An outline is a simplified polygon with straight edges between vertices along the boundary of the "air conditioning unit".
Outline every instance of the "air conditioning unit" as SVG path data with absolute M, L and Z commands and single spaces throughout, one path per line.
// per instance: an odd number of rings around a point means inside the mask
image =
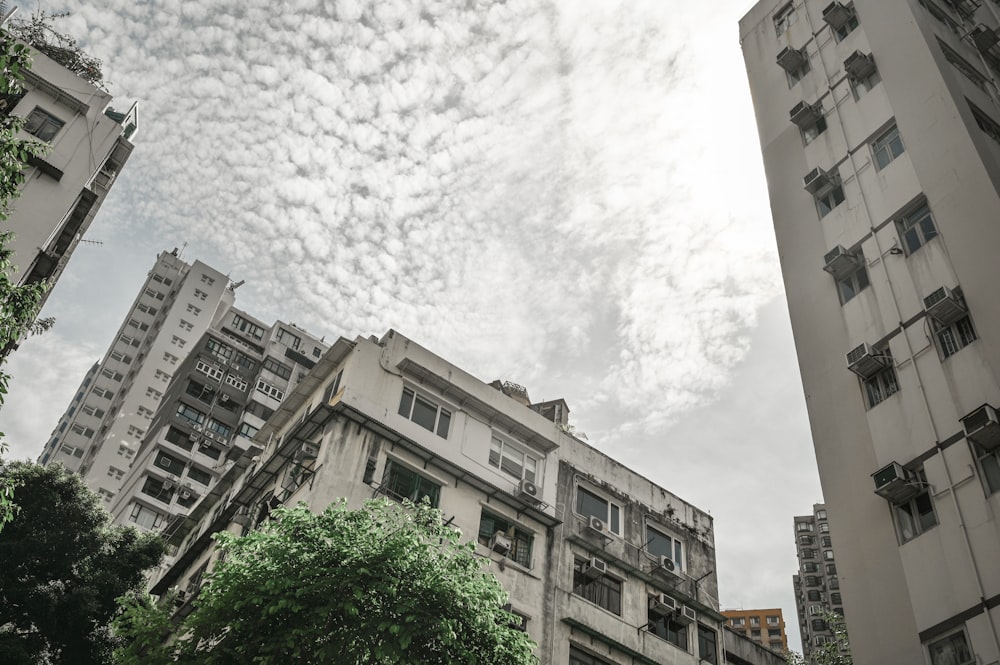
M 171 468 L 171 460 L 164 456 L 160 456 L 156 463 L 160 466 L 164 468 Z
M 995 409 L 987 403 L 980 407 L 961 419 L 965 433 L 966 438 L 987 450 L 991 451 L 1000 446 L 1000 420 Z
M 665 594 L 660 593 L 649 598 L 649 611 L 660 616 L 670 616 L 680 610 L 680 603 L 675 599 Z
M 875 485 L 875 493 L 895 504 L 902 504 L 919 494 L 920 488 L 912 483 L 913 477 L 909 471 L 896 462 L 893 462 L 872 474 Z
M 851 19 L 854 15 L 854 11 L 839 2 L 831 2 L 823 11 L 822 18 L 832 29 L 837 30 L 845 26 Z
M 229 438 L 225 437 L 222 435 L 217 435 L 216 442 L 220 447 L 228 447 L 230 442 Z
M 589 517 L 588 528 L 599 533 L 604 534 L 607 529 L 605 523 L 600 519 L 596 517 Z
M 828 173 L 819 167 L 813 169 L 804 176 L 804 188 L 810 193 L 816 196 L 820 196 L 824 195 L 837 184 L 837 175 Z
M 303 457 L 314 458 L 318 457 L 319 450 L 319 446 L 313 443 L 307 443 L 309 442 L 303 444 L 300 450 Z
M 207 439 L 215 441 L 215 434 L 211 431 L 205 431 L 204 434 Z
M 518 485 L 518 491 L 517 491 L 519 498 L 526 499 L 535 503 L 539 502 L 541 495 L 540 490 L 535 483 L 526 479 L 522 479 Z
M 168 479 L 169 480 L 164 480 L 162 484 L 162 488 L 164 491 L 168 491 L 174 488 L 177 484 L 173 481 Z
M 982 52 L 987 52 L 1000 41 L 1000 37 L 995 30 L 984 25 L 980 25 L 972 29 L 970 35 L 978 50 Z
M 192 429 L 196 432 L 202 432 L 204 427 L 200 424 L 193 424 Z
M 817 104 L 808 104 L 804 102 L 798 102 L 790 111 L 790 120 L 801 129 L 805 129 L 813 126 L 823 117 L 822 108 Z
M 798 71 L 806 61 L 806 57 L 804 51 L 785 46 L 777 55 L 777 63 L 781 68 L 790 73 Z
M 228 403 L 230 400 L 230 396 L 227 394 L 221 394 L 219 397 L 219 403 L 222 404 Z
M 875 62 L 872 54 L 865 54 L 858 50 L 856 50 L 844 60 L 844 68 L 849 77 L 857 81 L 862 81 L 872 75 L 876 70 Z
M 687 623 L 693 623 L 697 621 L 697 613 L 695 609 L 686 605 L 682 605 L 681 610 L 677 616 L 677 620 Z
M 668 556 L 664 555 L 660 556 L 659 567 L 673 573 L 676 571 L 676 565 L 672 558 Z
M 889 361 L 888 355 L 880 352 L 866 343 L 863 343 L 846 354 L 846 358 L 848 369 L 864 379 L 869 378 L 883 369 L 888 365 Z
M 511 539 L 502 531 L 498 531 L 490 538 L 489 546 L 492 551 L 497 552 L 502 555 L 507 555 L 511 548 Z
M 190 490 L 185 488 L 178 491 L 178 495 L 180 499 L 186 500 L 191 498 L 192 494 Z
M 591 579 L 599 578 L 607 572 L 607 566 L 605 562 L 593 556 L 587 564 L 583 572 L 584 576 Z
M 838 245 L 823 256 L 824 269 L 836 278 L 841 278 L 851 273 L 859 265 L 859 259 L 857 254 L 846 250 L 842 245 Z
M 923 299 L 926 313 L 941 324 L 947 326 L 956 321 L 968 312 L 962 298 L 946 287 L 941 287 Z
M 193 433 L 188 436 L 189 441 L 193 443 L 197 443 L 198 442 L 200 438 L 197 434 Z

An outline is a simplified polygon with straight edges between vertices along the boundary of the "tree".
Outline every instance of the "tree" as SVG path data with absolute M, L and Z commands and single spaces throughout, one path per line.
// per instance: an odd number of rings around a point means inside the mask
M 159 562 L 165 546 L 157 534 L 141 534 L 132 527 L 114 526 L 100 499 L 84 485 L 81 479 L 60 466 L 44 467 L 22 461 L 0 465 L 0 479 L 12 481 L 18 488 L 14 499 L 19 509 L 0 537 L 0 662 L 9 664 L 66 663 L 85 665 L 109 662 L 112 646 L 109 624 L 117 610 L 116 598 L 143 585 L 143 571 Z
M 810 665 L 810 663 L 817 665 L 853 665 L 853 659 L 850 652 L 849 640 L 844 617 L 836 612 L 826 611 L 820 615 L 834 635 L 833 641 L 829 641 L 822 645 L 813 648 L 810 660 L 806 661 L 803 656 L 794 652 L 787 652 L 787 660 L 790 665 Z
M 261 528 L 241 538 L 225 532 L 214 536 L 223 555 L 195 600 L 193 611 L 178 625 L 172 645 L 135 649 L 137 643 L 148 645 L 160 641 L 163 629 L 143 626 L 164 624 L 141 599 L 128 601 L 114 628 L 124 641 L 114 660 L 119 665 L 174 662 L 210 665 L 238 663 L 297 665 L 332 663 L 350 665 L 477 663 L 524 665 L 535 662 L 531 638 L 514 626 L 519 618 L 502 608 L 508 596 L 496 579 L 483 570 L 483 560 L 475 557 L 473 543 L 460 543 L 461 533 L 443 522 L 439 511 L 425 504 L 402 506 L 384 499 L 368 501 L 362 510 L 349 510 L 342 501 L 317 516 L 304 507 L 277 510 Z

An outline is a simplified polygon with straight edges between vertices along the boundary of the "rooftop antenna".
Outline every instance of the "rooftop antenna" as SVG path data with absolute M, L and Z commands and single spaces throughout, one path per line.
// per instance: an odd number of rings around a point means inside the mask
M 103 246 L 103 241 L 97 240 L 84 239 L 80 239 L 79 243 L 84 243 L 97 246 Z
M 186 240 L 182 245 L 182 246 L 179 253 L 177 255 L 179 259 L 182 256 L 184 251 L 185 251 L 188 244 Z
M 245 280 L 240 280 L 240 281 L 233 283 L 232 284 L 230 288 L 234 290 L 245 284 Z

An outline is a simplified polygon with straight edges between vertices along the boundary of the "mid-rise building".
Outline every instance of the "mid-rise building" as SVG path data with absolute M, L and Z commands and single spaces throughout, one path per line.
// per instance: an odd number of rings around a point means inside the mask
M 718 599 L 712 517 L 572 436 L 565 401 L 532 403 L 525 389 L 509 382 L 484 383 L 392 330 L 382 337 L 338 339 L 280 405 L 210 491 L 164 530 L 176 553 L 171 566 L 152 586 L 157 595 L 177 586 L 182 593 L 179 612 L 186 612 L 217 557 L 211 534 L 224 529 L 240 534 L 259 525 L 276 506 L 306 503 L 318 512 L 342 497 L 354 508 L 373 496 L 430 501 L 476 544 L 476 553 L 490 561 L 489 569 L 510 593 L 511 608 L 534 639 L 542 662 L 580 665 L 722 663 L 725 644 L 753 657 L 755 646 L 737 636 L 724 639 Z
M 731 630 L 773 650 L 784 652 L 788 647 L 782 610 L 778 608 L 766 609 L 730 609 L 722 611 Z
M 754 104 L 790 315 L 829 523 L 837 538 L 837 564 L 853 658 L 858 665 L 962 665 L 1000 661 L 1000 423 L 1000 314 L 995 293 L 1000 277 L 1000 228 L 995 217 L 1000 206 L 1000 5 L 978 0 L 760 0 L 740 22 L 740 36 Z
M 7 246 L 15 252 L 13 281 L 18 284 L 43 282 L 55 283 L 98 211 L 133 150 L 132 142 L 137 126 L 137 107 L 134 103 L 126 112 L 114 111 L 111 95 L 39 50 L 32 48 L 32 67 L 25 72 L 23 90 L 19 93 L 0 96 L 0 114 L 21 116 L 27 119 L 19 138 L 33 138 L 50 146 L 48 154 L 31 160 L 25 168 L 25 181 L 5 223 L 5 230 L 13 231 L 16 238 Z
M 834 634 L 824 618 L 828 611 L 844 615 L 842 595 L 834 552 L 834 544 L 825 504 L 814 504 L 812 514 L 794 517 L 794 533 L 799 570 L 793 577 L 793 583 L 803 654 L 808 663 L 816 648 L 830 642 L 836 642 Z

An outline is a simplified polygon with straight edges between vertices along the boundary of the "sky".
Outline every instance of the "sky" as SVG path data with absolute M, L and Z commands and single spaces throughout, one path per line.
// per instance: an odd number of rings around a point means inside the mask
M 0 418 L 14 457 L 36 457 L 88 368 L 107 348 L 158 251 L 179 247 L 186 261 L 201 260 L 245 282 L 236 305 L 266 320 L 283 319 L 330 338 L 399 331 L 487 382 L 498 377 L 525 385 L 534 401 L 566 398 L 574 425 L 593 445 L 714 516 L 722 608 L 782 607 L 792 646 L 799 647 L 791 577 L 797 568 L 791 517 L 808 513 L 821 496 L 780 275 L 757 136 L 736 26 L 753 1 L 601 0 L 338 0 L 156 2 L 55 0 L 38 5 L 47 11 L 70 13 L 57 24 L 100 60 L 119 109 L 140 103 L 136 148 L 86 237 L 103 244 L 81 244 L 42 314 L 56 317 L 55 329 L 25 342 L 10 360 L 11 392 Z

